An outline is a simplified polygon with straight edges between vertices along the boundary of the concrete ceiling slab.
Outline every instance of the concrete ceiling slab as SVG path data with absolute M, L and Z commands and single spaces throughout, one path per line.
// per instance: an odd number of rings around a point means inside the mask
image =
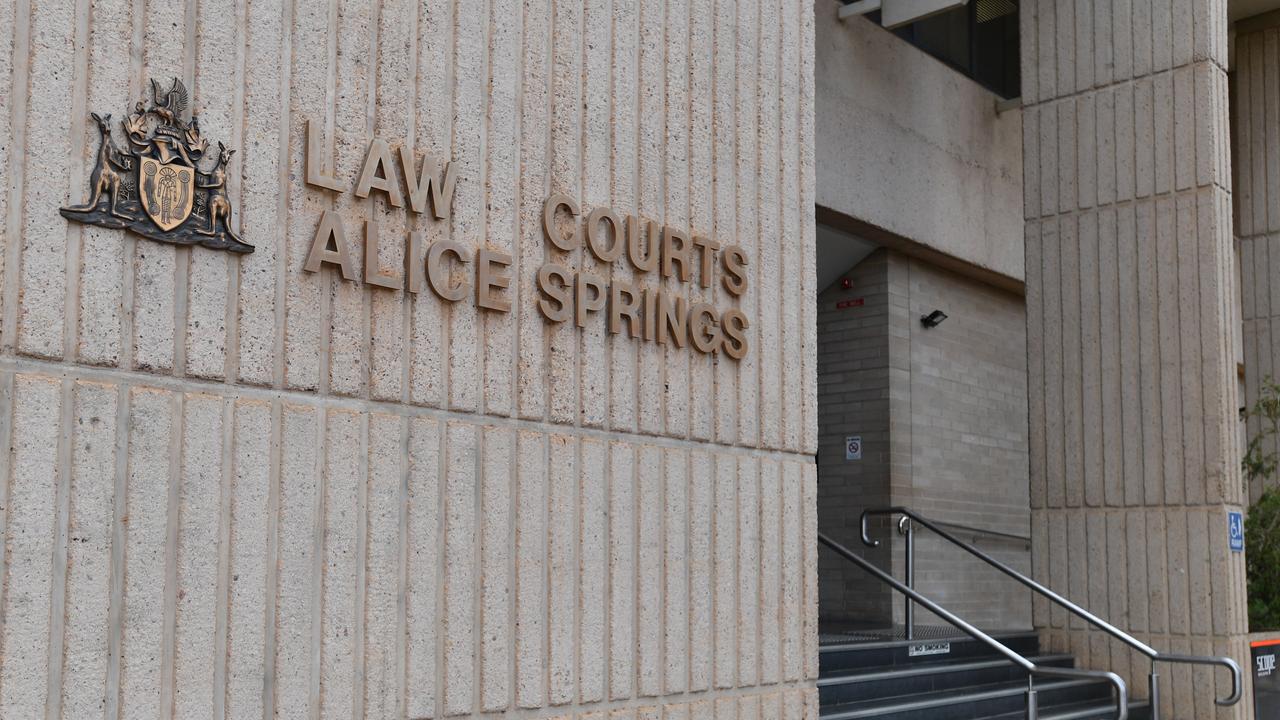
M 817 224 L 816 240 L 817 290 L 820 294 L 877 248 L 876 244 L 856 236 L 822 224 Z
M 1228 5 L 1229 20 L 1233 22 L 1256 15 L 1273 10 L 1280 9 L 1280 0 L 1229 0 Z

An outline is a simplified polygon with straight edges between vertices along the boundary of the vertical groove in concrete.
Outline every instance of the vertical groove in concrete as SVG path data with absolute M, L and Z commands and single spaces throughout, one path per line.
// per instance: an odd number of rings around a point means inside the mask
M 577 663 L 579 680 L 578 701 L 584 704 L 598 702 L 605 697 L 606 669 L 606 603 L 609 595 L 601 590 L 607 586 L 606 576 L 608 545 L 606 538 L 606 518 L 608 513 L 606 476 L 607 446 L 596 439 L 581 442 L 578 484 L 580 514 L 579 521 L 579 574 L 577 589 L 579 610 Z
M 5 160 L 0 170 L 0 180 L 5 191 L 0 192 L 0 210 L 4 216 L 4 222 L 0 229 L 4 243 L 3 251 L 0 255 L 0 276 L 4 281 L 3 290 L 0 294 L 0 345 L 7 351 L 13 349 L 17 318 L 17 302 L 19 285 L 17 279 L 20 244 L 15 240 L 21 235 L 21 216 L 10 209 L 20 204 L 24 187 L 22 179 L 25 153 L 24 143 L 27 102 L 8 102 L 7 112 L 0 113 L 0 137 L 5 145 L 0 146 L 0 154 Z M 28 57 L 30 40 L 30 0 L 11 0 L 0 5 L 0 20 L 13 30 L 11 52 L 0 52 L 0 76 L 6 84 L 2 86 L 7 97 L 13 98 L 17 89 L 26 87 L 30 70 L 26 63 L 20 62 L 15 66 L 12 59 Z
M 72 473 L 71 418 L 74 411 L 73 381 L 65 378 L 60 384 L 60 400 L 59 405 L 61 430 L 56 444 L 54 505 L 54 522 L 50 533 L 52 544 L 50 575 L 50 601 L 47 644 L 48 692 L 45 703 L 45 717 L 52 719 L 61 716 L 64 669 L 63 656 L 67 621 L 66 612 L 66 598 L 68 574 L 68 554 Z
M 635 164 L 636 180 L 631 192 L 634 199 L 634 211 L 638 217 L 661 221 L 664 215 L 663 174 L 665 75 L 663 71 L 665 47 L 664 22 L 664 2 L 660 0 L 638 0 L 638 47 L 635 70 L 637 91 L 635 148 L 637 156 Z M 638 343 L 637 348 L 637 428 L 644 433 L 660 433 L 662 428 L 663 410 L 661 392 L 664 371 L 660 362 L 661 348 L 649 343 Z
M 689 154 L 691 134 L 689 110 L 690 75 L 688 3 L 681 0 L 668 0 L 665 9 L 665 58 L 662 66 L 665 79 L 665 115 L 664 154 L 662 167 L 663 189 L 663 212 L 660 216 L 666 225 L 681 228 L 690 228 L 690 185 L 688 181 L 690 166 Z M 671 342 L 660 352 L 663 388 L 662 396 L 663 420 L 658 426 L 664 434 L 676 437 L 686 437 L 689 429 L 689 354 Z M 664 265 L 658 286 L 674 293 L 687 294 L 692 285 L 681 285 L 677 277 L 666 277 L 667 269 Z
M 277 436 L 281 444 L 278 478 L 278 513 L 276 521 L 275 585 L 268 589 L 274 593 L 275 614 L 268 618 L 269 626 L 275 630 L 274 653 L 265 657 L 272 669 L 268 676 L 274 678 L 274 704 L 278 707 L 294 707 L 310 716 L 311 638 L 312 623 L 310 602 L 314 547 L 311 543 L 319 478 L 314 475 L 318 412 L 285 405 L 279 412 L 281 425 Z
M 782 267 L 786 262 L 780 246 L 782 234 L 778 212 L 779 180 L 778 176 L 780 96 L 778 67 L 781 43 L 780 28 L 771 16 L 774 8 L 768 3 L 761 3 L 757 46 L 758 142 L 755 160 L 758 177 L 754 202 L 760 210 L 757 228 L 757 246 L 751 254 L 755 264 L 759 303 L 753 314 L 758 347 L 773 348 L 781 346 Z M 772 448 L 780 447 L 782 424 L 781 409 L 781 359 L 776 352 L 759 353 L 759 374 L 756 382 L 758 395 L 759 445 Z
M 228 653 L 227 649 L 230 619 L 230 566 L 232 515 L 233 473 L 236 469 L 234 443 L 236 423 L 234 400 L 224 399 L 221 429 L 221 455 L 226 459 L 220 468 L 217 557 L 216 562 L 216 596 L 213 650 L 213 687 L 212 708 L 214 717 L 225 717 L 227 712 L 228 662 Z
M 117 720 L 120 716 L 120 680 L 123 626 L 124 572 L 124 558 L 126 539 L 125 523 L 127 508 L 129 441 L 129 422 L 131 407 L 131 396 L 128 386 L 121 385 L 115 389 L 117 394 L 115 426 L 112 506 L 113 510 L 110 545 L 110 596 L 107 623 L 107 660 L 103 711 L 106 720 Z
M 695 0 L 688 4 L 689 22 L 688 48 L 690 85 L 689 98 L 689 225 L 695 235 L 703 235 L 715 239 L 715 176 L 713 168 L 713 137 L 715 92 L 713 88 L 715 44 L 713 37 L 716 12 L 711 0 Z M 690 437 L 704 441 L 715 438 L 715 416 L 718 397 L 714 391 L 716 380 L 716 360 L 714 356 L 695 352 L 689 354 L 690 374 L 687 392 L 690 416 L 689 425 Z M 703 302 L 716 306 L 716 271 L 711 271 L 707 287 L 703 287 L 704 275 L 700 267 L 693 272 L 693 281 L 687 285 L 690 306 Z
M 688 682 L 689 633 L 688 550 L 687 546 L 689 501 L 686 457 L 682 450 L 664 450 L 662 459 L 665 505 L 662 520 L 664 533 L 662 554 L 664 595 L 663 640 L 663 692 L 667 694 L 685 693 Z
M 78 2 L 75 9 L 74 62 L 79 71 L 73 74 L 71 112 L 70 157 L 84 156 L 86 145 L 86 129 L 93 129 L 93 121 L 87 117 L 85 106 L 90 71 L 88 67 L 90 24 L 90 5 L 85 2 Z M 62 357 L 73 358 L 77 356 L 79 322 L 81 270 L 84 238 L 84 231 L 79 228 L 68 228 L 64 252 L 65 284 L 63 304 L 63 340 Z M 81 188 L 90 172 L 73 166 L 68 173 L 72 193 Z
M 636 593 L 637 518 L 636 507 L 636 460 L 634 448 L 621 443 L 611 443 L 609 462 L 610 491 L 608 512 L 609 534 L 609 594 L 608 623 L 609 700 L 618 700 L 632 697 L 635 685 Z
M 508 702 L 510 682 L 508 661 L 514 618 L 510 617 L 508 598 L 511 593 L 512 580 L 508 574 L 510 554 L 509 540 L 511 523 L 509 498 L 514 489 L 511 481 L 516 454 L 516 436 L 509 428 L 487 428 L 484 434 L 484 461 L 481 485 L 481 617 L 480 622 L 481 640 L 480 675 L 481 709 L 486 712 L 506 709 Z
M 689 537 L 688 541 L 689 603 L 689 690 L 695 693 L 711 688 L 712 666 L 714 655 L 712 608 L 714 604 L 712 524 L 715 510 L 714 500 L 715 482 L 714 468 L 711 454 L 695 451 L 690 457 L 689 470 Z

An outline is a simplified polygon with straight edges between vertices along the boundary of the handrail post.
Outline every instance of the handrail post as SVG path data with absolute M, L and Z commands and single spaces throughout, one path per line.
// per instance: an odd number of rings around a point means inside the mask
M 903 515 L 898 524 L 900 533 L 905 536 L 905 581 L 908 588 L 915 589 L 914 532 L 910 518 Z M 906 639 L 914 640 L 914 603 L 910 597 L 904 595 L 904 618 Z
M 1026 697 L 1027 720 L 1038 720 L 1038 700 L 1037 693 L 1034 687 L 1034 680 L 1032 676 L 1028 674 L 1028 687 Z
M 1149 714 L 1150 720 L 1159 720 L 1160 716 L 1159 680 L 1159 676 L 1156 670 L 1155 663 L 1153 660 L 1151 671 L 1149 678 Z

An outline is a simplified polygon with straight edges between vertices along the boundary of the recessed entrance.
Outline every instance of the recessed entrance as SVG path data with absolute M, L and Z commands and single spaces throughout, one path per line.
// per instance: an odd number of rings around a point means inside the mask
M 918 524 L 892 513 L 869 515 L 863 528 L 863 512 L 908 506 L 959 539 L 1020 573 L 1031 573 L 1025 326 L 1025 303 L 1022 295 L 928 260 L 905 243 L 883 244 L 846 229 L 819 223 L 817 235 L 818 296 L 818 528 L 824 538 L 916 590 L 1034 661 L 1067 668 L 1072 656 L 1044 654 L 1033 630 L 1030 592 L 979 559 Z M 826 544 L 819 553 L 819 604 L 823 715 L 828 718 L 881 717 L 950 706 L 959 697 L 989 718 L 1025 705 L 1026 671 L 922 606 L 908 606 L 902 594 Z M 1104 701 L 1110 691 L 1106 685 L 1067 679 L 1045 686 L 1045 699 L 1059 704 Z

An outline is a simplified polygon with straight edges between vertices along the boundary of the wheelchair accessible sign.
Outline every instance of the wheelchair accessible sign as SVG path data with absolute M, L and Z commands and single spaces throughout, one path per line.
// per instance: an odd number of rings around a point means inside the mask
M 1243 552 L 1244 548 L 1244 530 L 1242 512 L 1230 511 L 1228 515 L 1229 547 L 1232 552 Z

